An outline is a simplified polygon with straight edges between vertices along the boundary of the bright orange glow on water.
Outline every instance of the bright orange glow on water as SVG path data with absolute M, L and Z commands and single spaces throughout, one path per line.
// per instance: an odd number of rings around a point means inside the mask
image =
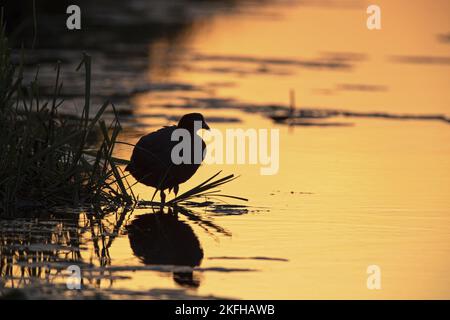
M 242 175 L 239 179 L 223 189 L 249 198 L 255 212 L 240 216 L 216 216 L 213 221 L 232 232 L 232 237 L 219 236 L 218 240 L 193 226 L 206 254 L 201 266 L 243 266 L 260 270 L 258 272 L 230 274 L 212 273 L 203 274 L 197 293 L 249 298 L 450 298 L 449 260 L 450 208 L 450 164 L 449 127 L 445 123 L 369 119 L 365 120 L 351 119 L 353 127 L 319 128 L 288 128 L 276 125 L 281 131 L 280 172 L 274 176 L 259 176 L 258 166 L 203 166 L 186 188 L 204 180 L 218 170 Z M 212 23 L 195 28 L 189 39 L 188 49 L 200 55 L 243 56 L 262 58 L 316 59 L 328 54 L 351 53 L 359 55 L 361 59 L 350 60 L 351 68 L 347 70 L 319 69 L 280 65 L 241 63 L 224 59 L 191 61 L 188 68 L 175 69 L 167 78 L 185 81 L 202 86 L 209 83 L 233 83 L 198 95 L 205 97 L 231 98 L 252 103 L 287 103 L 289 89 L 295 89 L 298 107 L 321 107 L 361 111 L 381 111 L 397 113 L 450 113 L 448 87 L 450 77 L 448 64 L 402 64 L 393 59 L 397 56 L 449 57 L 450 46 L 437 40 L 438 35 L 450 30 L 448 15 L 450 4 L 446 1 L 427 2 L 379 1 L 382 11 L 382 31 L 368 31 L 365 26 L 365 4 L 348 7 L 292 6 L 266 8 L 263 15 L 218 17 Z M 230 127 L 257 128 L 273 128 L 272 122 L 256 115 L 230 111 L 202 110 L 206 116 L 235 116 L 243 121 L 237 124 L 212 124 L 216 128 L 224 130 Z M 379 264 L 382 274 L 382 290 L 367 290 L 367 265 Z M 289 262 L 255 260 L 211 260 L 207 258 L 220 256 L 260 256 L 284 258 Z M 344 84 L 364 84 L 383 88 L 375 91 L 354 91 L 341 89 Z M 146 105 L 154 100 L 151 95 L 138 98 L 143 112 L 162 112 Z M 172 286 L 170 277 L 152 278 L 150 286 Z M 218 66 L 236 70 L 228 72 L 204 71 Z M 144 281 L 137 277 L 132 282 L 141 287 Z M 248 72 L 259 68 L 267 68 L 266 73 Z M 173 114 L 182 114 L 184 109 L 172 109 Z M 137 189 L 141 194 L 149 193 L 140 185 Z M 267 18 L 272 13 L 276 18 Z

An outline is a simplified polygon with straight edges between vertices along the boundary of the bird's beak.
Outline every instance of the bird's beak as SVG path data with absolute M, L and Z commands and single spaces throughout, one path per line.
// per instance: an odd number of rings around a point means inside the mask
M 204 121 L 203 120 L 202 129 L 208 130 L 209 132 L 210 128 L 206 122 Z

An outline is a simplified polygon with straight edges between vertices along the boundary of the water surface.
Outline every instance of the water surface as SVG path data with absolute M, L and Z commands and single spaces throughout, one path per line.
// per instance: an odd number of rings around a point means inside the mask
M 224 192 L 249 198 L 249 202 L 227 201 L 244 207 L 201 207 L 173 216 L 160 216 L 148 208 L 111 214 L 100 220 L 84 215 L 47 222 L 45 218 L 2 223 L 3 250 L 15 250 L 15 255 L 2 253 L 2 283 L 7 287 L 35 287 L 50 282 L 50 293 L 37 292 L 37 296 L 79 295 L 65 289 L 63 278 L 47 282 L 46 269 L 51 274 L 71 263 L 84 264 L 84 298 L 100 294 L 106 297 L 165 298 L 220 297 L 250 299 L 320 299 L 449 298 L 450 216 L 450 129 L 445 121 L 408 120 L 352 117 L 339 117 L 323 121 L 343 122 L 351 126 L 290 126 L 274 123 L 262 109 L 270 105 L 288 107 L 290 90 L 295 91 L 296 107 L 398 114 L 449 114 L 449 67 L 450 46 L 441 36 L 450 30 L 448 1 L 379 1 L 382 11 L 382 31 L 369 31 L 365 26 L 365 1 L 328 2 L 319 4 L 307 1 L 261 6 L 248 4 L 235 12 L 214 15 L 205 21 L 194 22 L 179 40 L 170 43 L 164 38 L 150 43 L 148 64 L 140 75 L 140 88 L 118 103 L 118 109 L 131 111 L 123 116 L 123 141 L 135 143 L 141 135 L 170 123 L 186 112 L 201 111 L 213 128 L 276 128 L 280 130 L 280 170 L 275 176 L 262 176 L 256 165 L 205 165 L 180 191 L 187 190 L 219 171 L 240 175 L 239 179 L 221 188 Z M 165 244 L 164 239 L 181 242 L 188 257 L 179 263 L 197 268 L 192 271 L 165 266 L 176 259 L 159 251 Z M 382 290 L 369 290 L 366 285 L 368 265 L 379 265 L 382 273 Z M 27 271 L 20 268 L 20 261 L 49 261 L 50 268 Z M 132 190 L 143 199 L 151 199 L 154 190 L 137 184 Z M 60 246 L 29 248 L 25 257 L 19 254 L 28 241 L 36 244 L 49 243 Z M 122 145 L 116 155 L 127 158 L 132 150 Z M 38 233 L 30 239 L 30 228 Z M 169 246 L 166 252 L 179 250 Z M 41 223 L 48 225 L 47 234 Z

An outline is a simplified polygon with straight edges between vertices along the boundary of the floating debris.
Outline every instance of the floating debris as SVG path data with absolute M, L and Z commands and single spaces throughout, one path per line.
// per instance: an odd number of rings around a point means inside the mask
M 442 56 L 395 56 L 391 57 L 391 59 L 396 62 L 404 63 L 419 64 L 441 65 L 450 65 L 450 57 Z
M 258 260 L 277 261 L 287 262 L 290 260 L 283 258 L 277 258 L 260 256 L 248 257 L 243 257 L 225 256 L 220 256 L 216 257 L 210 257 L 207 259 L 214 260 Z

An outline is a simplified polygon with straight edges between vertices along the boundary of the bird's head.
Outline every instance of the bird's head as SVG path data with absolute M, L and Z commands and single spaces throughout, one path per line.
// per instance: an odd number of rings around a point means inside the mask
M 202 114 L 198 113 L 188 113 L 190 114 L 185 114 L 180 120 L 178 124 L 178 128 L 182 128 L 190 131 L 194 130 L 195 126 L 193 125 L 197 124 L 197 128 L 199 123 L 200 125 L 199 129 L 200 128 L 208 130 L 210 130 L 210 128 L 206 122 Z

